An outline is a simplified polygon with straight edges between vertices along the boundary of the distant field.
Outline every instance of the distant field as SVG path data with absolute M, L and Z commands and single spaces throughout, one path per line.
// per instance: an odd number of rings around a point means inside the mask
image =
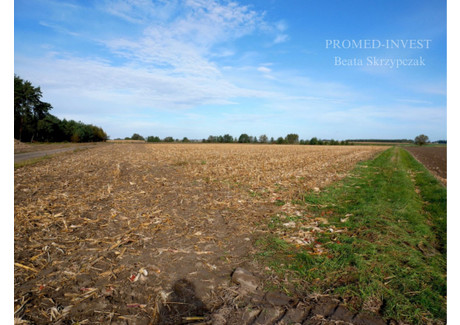
M 107 140 L 107 143 L 145 143 L 145 141 L 141 140 Z
M 355 144 L 360 145 L 387 145 L 391 146 L 398 145 L 413 145 L 413 143 L 408 143 L 410 142 L 405 143 L 391 142 L 381 142 L 375 141 L 377 142 L 355 141 L 354 141 L 349 142 Z

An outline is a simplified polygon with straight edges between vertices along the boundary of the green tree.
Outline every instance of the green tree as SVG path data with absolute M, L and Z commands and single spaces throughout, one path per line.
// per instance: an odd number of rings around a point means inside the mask
M 285 139 L 282 137 L 278 137 L 278 139 L 276 141 L 277 144 L 284 144 L 285 143 Z
M 131 136 L 131 140 L 140 140 L 145 141 L 145 138 L 142 136 L 136 133 L 135 133 Z
M 250 141 L 250 137 L 246 134 L 241 134 L 238 140 L 239 143 L 249 143 Z
M 310 145 L 317 145 L 318 143 L 318 139 L 316 137 L 312 137 L 314 138 L 311 138 L 310 143 L 309 141 Z
M 53 107 L 48 103 L 41 101 L 42 93 L 40 87 L 34 87 L 29 81 L 25 81 L 18 76 L 14 74 L 14 136 L 21 141 L 26 138 L 32 141 L 37 134 L 38 128 L 38 121 L 45 118 L 48 112 Z
M 223 137 L 223 142 L 226 143 L 233 143 L 234 141 L 233 136 L 229 135 L 230 134 L 225 134 Z
M 166 142 L 174 142 L 174 138 L 170 136 L 166 137 L 165 137 L 163 141 Z
M 416 144 L 421 146 L 427 143 L 429 140 L 428 136 L 427 136 L 423 134 L 416 136 L 414 141 L 415 143 Z
M 65 141 L 65 135 L 63 131 L 61 126 L 62 122 L 56 117 L 50 114 L 49 114 L 44 118 L 39 120 L 37 124 L 37 140 L 43 142 L 56 142 Z
M 264 134 L 262 135 L 260 135 L 259 138 L 259 142 L 262 143 L 267 143 L 268 141 L 268 137 Z
M 153 142 L 151 143 L 157 142 L 161 142 L 161 139 L 157 136 L 148 136 L 147 138 L 147 142 Z
M 285 139 L 286 143 L 291 144 L 295 144 L 299 142 L 299 136 L 296 134 L 288 134 Z

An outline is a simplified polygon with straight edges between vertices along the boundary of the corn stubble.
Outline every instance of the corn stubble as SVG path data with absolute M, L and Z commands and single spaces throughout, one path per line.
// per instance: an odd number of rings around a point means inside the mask
M 232 269 L 242 263 L 251 249 L 251 239 L 262 219 L 291 207 L 290 201 L 300 199 L 306 191 L 318 189 L 345 176 L 359 161 L 371 158 L 386 147 L 361 146 L 307 146 L 180 144 L 114 144 L 48 160 L 15 170 L 15 222 L 14 226 L 15 286 L 15 318 L 18 323 L 64 323 L 70 321 L 85 323 L 120 321 L 132 318 L 150 323 L 157 322 L 162 306 L 167 305 L 168 290 L 177 279 L 186 278 L 195 283 L 197 295 L 209 307 L 216 302 L 216 292 L 223 286 Z

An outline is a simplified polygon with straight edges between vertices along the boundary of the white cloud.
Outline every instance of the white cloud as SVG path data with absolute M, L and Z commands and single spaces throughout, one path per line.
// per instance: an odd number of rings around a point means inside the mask
M 278 35 L 277 35 L 274 41 L 275 44 L 277 44 L 285 42 L 289 39 L 289 36 L 286 34 L 280 34 Z
M 212 0 L 187 0 L 181 8 L 181 14 L 167 21 L 154 20 L 145 24 L 144 31 L 141 37 L 125 38 L 113 38 L 102 42 L 114 53 L 126 59 L 134 65 L 138 64 L 149 70 L 159 70 L 174 78 L 202 78 L 208 80 L 222 79 L 220 68 L 212 59 L 235 55 L 234 51 L 228 50 L 221 46 L 227 42 L 251 33 L 258 28 L 265 25 L 263 15 L 251 10 L 246 6 L 240 6 L 233 2 L 222 4 Z M 141 1 L 120 1 L 113 5 L 109 6 L 109 12 L 118 15 L 120 8 L 129 8 L 128 12 L 132 11 L 132 7 L 142 8 L 146 11 L 155 10 Z
M 18 67 L 16 73 L 27 79 L 31 79 L 41 85 L 46 94 L 68 99 L 68 101 L 78 101 L 84 98 L 90 98 L 96 101 L 109 103 L 116 102 L 118 107 L 122 103 L 127 110 L 134 106 L 147 107 L 159 109 L 181 109 L 210 104 L 232 104 L 231 98 L 242 97 L 267 97 L 266 92 L 241 88 L 222 78 L 218 72 L 200 74 L 199 70 L 184 76 L 172 75 L 167 71 L 151 68 L 147 70 L 135 65 L 129 66 L 114 67 L 103 61 L 87 60 L 71 57 L 63 59 L 50 58 L 34 59 L 19 57 L 15 59 Z
M 271 69 L 264 66 L 260 66 L 262 67 L 258 67 L 257 70 L 263 73 L 270 73 L 271 71 Z
M 100 9 L 108 13 L 131 23 L 138 24 L 143 24 L 153 19 L 156 20 L 164 21 L 170 18 L 170 17 L 177 8 L 178 2 L 174 0 L 162 1 L 155 2 L 148 0 L 107 0 L 101 3 L 98 3 Z
M 282 21 L 278 21 L 275 25 L 275 26 L 278 31 L 283 32 L 287 30 L 287 25 L 285 21 L 281 20 Z

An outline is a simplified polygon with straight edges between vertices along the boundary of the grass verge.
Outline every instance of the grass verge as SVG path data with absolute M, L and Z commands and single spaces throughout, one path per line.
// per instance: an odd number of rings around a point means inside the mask
M 303 216 L 282 216 L 282 221 L 275 215 L 270 222 L 271 234 L 258 241 L 260 256 L 281 278 L 289 278 L 289 282 L 300 283 L 301 289 L 321 293 L 328 293 L 340 296 L 355 310 L 367 310 L 381 314 L 383 318 L 423 325 L 431 320 L 445 322 L 447 291 L 446 264 L 447 201 L 446 189 L 419 163 L 405 149 L 394 147 L 385 151 L 373 160 L 360 163 L 350 176 L 318 193 L 307 193 L 304 199 L 306 210 Z M 295 245 L 282 239 L 294 235 L 310 233 L 309 241 L 302 245 Z M 309 220 L 323 220 L 314 227 Z
M 33 165 L 46 160 L 50 159 L 52 157 L 49 155 L 39 157 L 30 159 L 16 163 L 14 163 L 14 167 L 15 171 L 16 169 L 24 167 Z

